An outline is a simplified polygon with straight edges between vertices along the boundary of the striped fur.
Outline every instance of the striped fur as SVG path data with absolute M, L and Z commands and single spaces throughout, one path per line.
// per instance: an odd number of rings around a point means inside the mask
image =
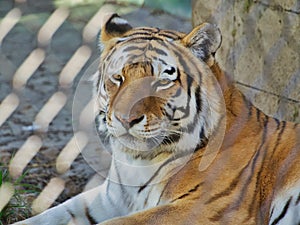
M 98 97 L 99 113 L 97 121 L 99 134 L 104 144 L 112 153 L 112 162 L 108 177 L 104 184 L 93 190 L 76 196 L 70 200 L 39 215 L 16 224 L 47 224 L 51 225 L 67 224 L 71 221 L 75 224 L 134 224 L 243 224 L 296 225 L 300 224 L 300 126 L 287 122 L 281 122 L 266 115 L 250 103 L 215 62 L 214 55 L 221 42 L 220 32 L 214 25 L 204 24 L 197 27 L 189 34 L 155 28 L 133 28 L 123 19 L 114 14 L 108 19 L 101 32 L 101 45 L 102 51 L 98 77 L 95 82 L 95 93 Z M 221 144 L 211 162 L 206 152 L 215 136 Z M 198 169 L 202 162 L 210 162 L 206 169 Z M 224 138 L 220 139 L 218 134 L 223 132 Z M 225 124 L 224 131 L 221 124 Z

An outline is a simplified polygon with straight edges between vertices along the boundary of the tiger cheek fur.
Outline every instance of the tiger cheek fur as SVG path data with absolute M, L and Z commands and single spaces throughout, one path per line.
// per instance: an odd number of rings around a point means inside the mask
M 203 225 L 245 224 L 252 225 L 300 225 L 300 125 L 271 118 L 252 105 L 242 93 L 234 86 L 234 82 L 224 73 L 215 61 L 214 56 L 221 43 L 221 32 L 216 26 L 205 23 L 194 28 L 189 34 L 149 27 L 134 28 L 118 15 L 114 14 L 109 16 L 101 31 L 100 45 L 102 52 L 98 75 L 95 79 L 95 92 L 99 105 L 99 118 L 98 130 L 105 141 L 105 146 L 112 150 L 112 161 L 108 176 L 104 184 L 88 192 L 83 193 L 37 216 L 16 224 L 18 225 L 55 224 L 69 224 L 70 221 L 85 225 L 100 223 L 108 225 L 124 224 L 128 225 L 149 224 L 180 225 L 184 224 Z

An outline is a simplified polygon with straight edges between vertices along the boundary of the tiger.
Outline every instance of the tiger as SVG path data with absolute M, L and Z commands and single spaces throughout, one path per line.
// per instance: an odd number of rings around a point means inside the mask
M 63 203 L 27 220 L 15 223 L 17 225 L 56 225 L 77 224 L 134 225 L 138 224 L 191 225 L 239 224 L 300 225 L 300 128 L 299 124 L 279 120 L 266 115 L 249 101 L 235 85 L 234 81 L 216 62 L 216 52 L 221 47 L 222 35 L 217 26 L 209 23 L 203 23 L 193 28 L 190 33 L 149 27 L 132 27 L 127 21 L 116 14 L 111 14 L 103 24 L 101 31 L 99 44 L 101 51 L 99 67 L 94 81 L 97 112 L 97 132 L 103 144 L 112 155 L 111 165 L 105 182 L 92 190 L 80 194 Z

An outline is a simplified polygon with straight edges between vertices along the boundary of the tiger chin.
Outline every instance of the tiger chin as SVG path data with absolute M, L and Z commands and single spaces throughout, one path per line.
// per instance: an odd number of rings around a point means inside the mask
M 16 224 L 32 225 L 97 224 L 165 224 L 173 225 L 180 224 L 240 224 L 299 225 L 300 219 L 300 125 L 271 118 L 252 105 L 234 85 L 233 81 L 222 71 L 215 60 L 215 54 L 221 43 L 221 32 L 216 26 L 206 23 L 197 26 L 188 34 L 175 31 L 146 27 L 134 28 L 125 20 L 113 13 L 103 24 L 100 39 L 100 47 L 102 51 L 98 74 L 95 80 L 95 93 L 99 110 L 97 121 L 99 136 L 103 138 L 103 143 L 112 153 L 111 167 L 106 181 L 97 188 L 74 197 L 69 200 L 38 215 Z

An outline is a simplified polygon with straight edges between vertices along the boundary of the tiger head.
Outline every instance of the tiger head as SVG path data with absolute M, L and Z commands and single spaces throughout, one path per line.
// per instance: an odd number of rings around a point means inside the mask
M 100 41 L 100 45 L 102 52 L 100 59 L 99 74 L 96 81 L 96 93 L 99 105 L 98 126 L 99 133 L 103 134 L 111 148 L 117 148 L 131 153 L 138 157 L 146 158 L 153 157 L 161 153 L 181 151 L 194 151 L 205 143 L 215 130 L 222 115 L 221 97 L 217 82 L 212 73 L 210 68 L 214 63 L 214 55 L 221 42 L 221 35 L 219 30 L 216 26 L 205 23 L 195 28 L 188 34 L 167 30 L 146 27 L 134 28 L 116 14 L 112 14 L 102 27 Z

